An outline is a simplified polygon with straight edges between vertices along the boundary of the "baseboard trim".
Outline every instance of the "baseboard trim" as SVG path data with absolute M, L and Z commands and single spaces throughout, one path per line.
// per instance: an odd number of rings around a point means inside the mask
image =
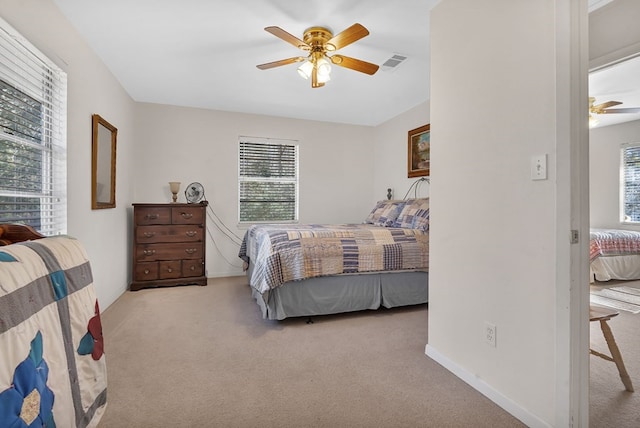
M 495 403 L 509 413 L 529 427 L 536 428 L 550 428 L 553 427 L 502 394 L 484 381 L 461 367 L 442 354 L 433 347 L 427 344 L 425 348 L 425 354 L 438 363 Z
M 210 271 L 208 269 L 205 276 L 208 278 L 225 278 L 229 277 L 246 276 L 246 272 L 245 272 L 241 270 L 221 271 Z

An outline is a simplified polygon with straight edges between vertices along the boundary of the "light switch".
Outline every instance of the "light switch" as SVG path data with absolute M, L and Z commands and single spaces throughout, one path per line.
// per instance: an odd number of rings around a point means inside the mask
M 547 180 L 547 154 L 542 155 L 538 155 L 532 156 L 531 161 L 531 180 Z

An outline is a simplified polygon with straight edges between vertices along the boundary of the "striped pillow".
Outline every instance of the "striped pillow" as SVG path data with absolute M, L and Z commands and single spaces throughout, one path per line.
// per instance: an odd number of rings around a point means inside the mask
M 406 202 L 400 213 L 393 224 L 394 227 L 417 229 L 427 231 L 429 227 L 429 198 L 422 198 L 420 199 L 414 199 L 406 200 Z
M 378 202 L 374 208 L 367 217 L 364 222 L 378 226 L 388 227 L 393 225 L 405 204 L 405 201 L 401 200 L 383 200 Z

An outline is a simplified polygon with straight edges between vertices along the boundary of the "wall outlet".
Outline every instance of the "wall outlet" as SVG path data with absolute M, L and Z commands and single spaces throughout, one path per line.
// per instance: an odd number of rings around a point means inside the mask
M 496 347 L 496 339 L 497 329 L 496 325 L 493 324 L 488 322 L 485 322 L 485 339 L 486 343 L 493 347 Z

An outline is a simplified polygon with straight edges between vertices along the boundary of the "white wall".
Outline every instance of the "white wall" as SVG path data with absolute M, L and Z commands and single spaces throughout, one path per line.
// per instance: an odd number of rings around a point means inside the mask
M 374 138 L 375 143 L 373 169 L 375 173 L 373 179 L 373 189 L 374 201 L 386 199 L 387 189 L 391 187 L 394 199 L 402 199 L 410 189 L 412 184 L 419 178 L 408 178 L 408 132 L 421 126 L 429 124 L 429 102 L 425 102 L 376 127 Z M 418 186 L 417 197 L 429 197 L 429 183 L 420 182 Z M 416 193 L 412 188 L 408 197 L 415 197 Z
M 627 143 L 640 143 L 640 120 L 620 124 L 591 129 L 589 146 L 590 166 L 590 210 L 591 226 L 597 228 L 620 228 L 640 230 L 640 226 L 625 224 L 620 223 L 620 167 L 621 145 Z
M 128 211 L 132 198 L 132 186 L 134 173 L 132 161 L 134 128 L 134 103 L 100 60 L 90 49 L 50 0 L 3 0 L 0 4 L 0 15 L 27 39 L 67 73 L 68 85 L 67 135 L 68 141 L 67 175 L 68 189 L 68 233 L 82 241 L 91 261 L 96 291 L 102 308 L 109 306 L 128 286 L 130 266 L 130 241 Z M 100 114 L 118 129 L 116 183 L 116 209 L 91 210 L 91 115 L 95 113 Z
M 373 207 L 372 183 L 376 172 L 373 168 L 374 128 L 339 124 L 151 104 L 138 104 L 136 108 L 135 189 L 135 202 L 171 202 L 168 181 L 178 181 L 182 183 L 179 202 L 185 202 L 183 191 L 186 185 L 196 180 L 204 186 L 206 198 L 218 217 L 240 238 L 244 235 L 244 228 L 238 227 L 238 137 L 242 135 L 292 140 L 298 140 L 300 147 L 300 164 L 299 190 L 300 206 L 299 219 L 301 223 L 361 223 Z M 237 256 L 239 247 L 216 228 L 212 218 L 208 218 L 207 261 L 208 277 L 242 275 L 241 261 Z
M 431 17 L 431 147 L 432 153 L 429 338 L 427 353 L 530 426 L 565 426 L 569 412 L 566 385 L 556 389 L 567 373 L 556 371 L 565 357 L 557 348 L 557 343 L 568 343 L 568 337 L 559 336 L 556 315 L 557 293 L 566 293 L 570 284 L 556 279 L 569 277 L 569 266 L 557 263 L 560 250 L 568 254 L 569 243 L 566 237 L 559 246 L 557 227 L 569 222 L 569 210 L 557 204 L 558 194 L 569 194 L 569 183 L 555 171 L 556 163 L 567 166 L 568 141 L 558 140 L 556 124 L 558 105 L 568 105 L 569 98 L 560 98 L 557 77 L 568 74 L 565 58 L 556 57 L 558 7 L 569 5 L 560 1 L 516 2 L 506 1 L 444 0 L 433 9 Z M 531 156 L 548 154 L 548 180 L 532 181 L 530 177 Z M 497 326 L 497 348 L 485 344 L 485 325 L 487 321 Z

